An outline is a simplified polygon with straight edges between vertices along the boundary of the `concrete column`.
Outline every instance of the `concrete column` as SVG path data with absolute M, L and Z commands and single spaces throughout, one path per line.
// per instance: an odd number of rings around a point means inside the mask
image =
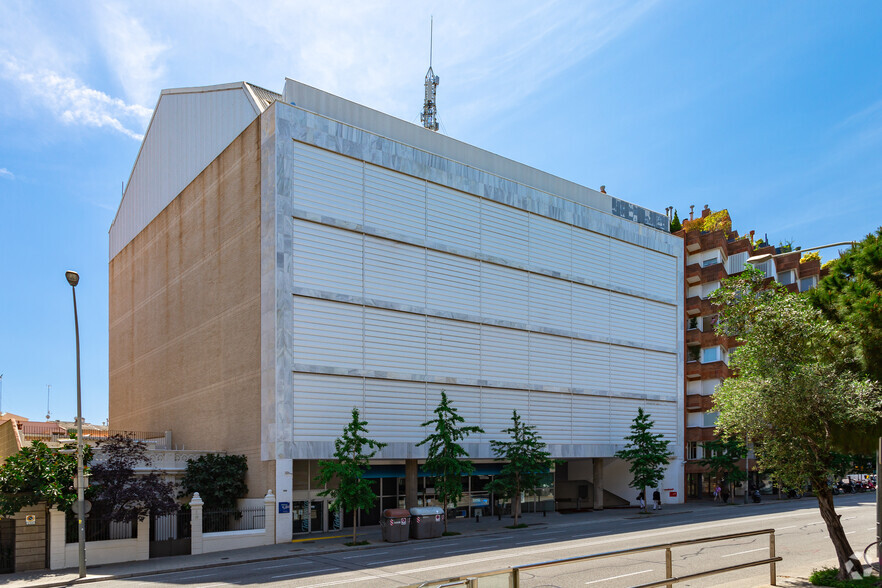
M 198 492 L 195 492 L 190 502 L 191 512 L 191 555 L 198 555 L 203 553 L 203 534 L 202 530 L 203 512 L 203 507 L 204 503 Z
M 264 499 L 265 513 L 265 536 L 264 545 L 271 545 L 275 543 L 275 517 L 276 499 L 271 489 L 268 491 Z
M 57 570 L 67 567 L 65 559 L 66 548 L 65 537 L 66 514 L 56 508 L 49 509 L 49 566 L 50 570 Z
M 604 505 L 603 496 L 604 489 L 603 470 L 603 458 L 593 458 L 593 477 L 594 499 L 594 510 L 603 510 Z
M 405 462 L 405 504 L 406 508 L 413 508 L 418 506 L 418 461 L 415 459 L 407 459 Z
M 293 524 L 293 518 L 291 513 L 293 496 L 293 459 L 278 458 L 275 462 L 275 478 L 276 482 L 275 493 L 278 507 L 275 512 L 275 543 L 288 543 L 292 540 Z

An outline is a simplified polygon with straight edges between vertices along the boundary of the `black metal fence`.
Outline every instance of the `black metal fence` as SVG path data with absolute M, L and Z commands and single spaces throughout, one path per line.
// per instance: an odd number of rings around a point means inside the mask
M 203 533 L 230 531 L 250 530 L 265 529 L 265 507 L 260 507 L 237 509 L 203 511 Z
M 108 516 L 86 516 L 86 541 L 101 541 L 123 539 L 137 538 L 137 522 L 124 523 L 112 521 Z M 76 515 L 67 512 L 65 531 L 65 543 L 78 543 L 78 523 Z

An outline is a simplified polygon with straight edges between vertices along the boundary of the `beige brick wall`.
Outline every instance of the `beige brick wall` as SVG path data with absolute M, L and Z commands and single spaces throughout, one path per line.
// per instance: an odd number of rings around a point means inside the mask
M 46 547 L 48 514 L 44 503 L 24 508 L 14 516 L 16 524 L 15 559 L 15 571 L 20 572 L 47 568 L 47 556 Z M 35 525 L 26 525 L 26 515 L 35 515 Z
M 255 121 L 236 139 L 131 242 L 110 262 L 110 356 L 110 427 L 116 429 L 147 431 L 173 430 L 173 444 L 190 449 L 222 450 L 247 455 L 249 466 L 249 497 L 262 497 L 274 484 L 274 463 L 260 461 L 260 164 L 259 121 Z
M 7 458 L 17 453 L 21 448 L 20 438 L 17 433 L 17 423 L 13 418 L 0 424 L 0 464 L 4 463 Z

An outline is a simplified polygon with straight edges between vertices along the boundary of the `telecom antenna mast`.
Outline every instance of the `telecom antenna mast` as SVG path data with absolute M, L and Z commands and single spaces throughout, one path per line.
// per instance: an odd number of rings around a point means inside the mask
M 437 119 L 436 96 L 436 89 L 439 82 L 440 78 L 434 74 L 432 67 L 433 33 L 433 17 L 430 23 L 430 65 L 426 75 L 424 84 L 425 88 L 425 92 L 424 107 L 421 113 L 420 118 L 425 128 L 438 132 L 439 124 Z

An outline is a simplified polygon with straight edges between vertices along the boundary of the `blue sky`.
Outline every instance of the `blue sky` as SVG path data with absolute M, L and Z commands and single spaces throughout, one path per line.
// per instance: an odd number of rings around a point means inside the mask
M 441 77 L 438 100 L 442 133 L 591 187 L 605 185 L 611 194 L 661 212 L 670 204 L 686 215 L 691 204 L 729 209 L 736 229 L 808 246 L 862 238 L 882 223 L 882 2 L 700 2 L 525 1 L 277 2 L 24 2 L 5 0 L 0 7 L 0 371 L 3 375 L 1 410 L 41 420 L 49 407 L 52 420 L 75 416 L 75 367 L 71 291 L 64 278 L 65 269 L 79 270 L 78 302 L 81 328 L 84 416 L 94 423 L 108 418 L 108 231 L 160 89 L 247 80 L 280 93 L 286 76 L 417 123 L 428 56 L 428 17 L 435 17 L 434 71 Z

